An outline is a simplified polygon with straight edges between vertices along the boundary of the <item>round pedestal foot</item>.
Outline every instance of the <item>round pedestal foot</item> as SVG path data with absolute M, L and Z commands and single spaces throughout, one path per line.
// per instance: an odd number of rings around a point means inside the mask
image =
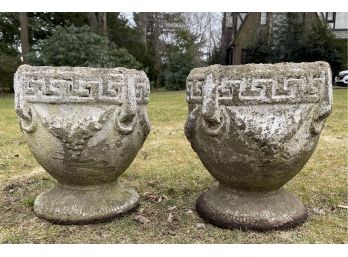
M 34 205 L 34 212 L 38 217 L 55 223 L 66 224 L 81 224 L 96 223 L 106 221 L 135 209 L 139 203 L 139 195 L 132 189 L 128 188 L 117 182 L 113 183 L 94 186 L 67 186 L 58 184 L 53 188 L 39 195 L 36 199 Z
M 276 191 L 266 192 L 253 192 L 234 190 L 220 186 L 202 194 L 197 200 L 196 207 L 197 212 L 201 217 L 214 225 L 224 228 L 235 229 L 264 231 L 277 229 L 281 230 L 297 226 L 305 222 L 308 216 L 307 210 L 296 196 L 281 189 Z

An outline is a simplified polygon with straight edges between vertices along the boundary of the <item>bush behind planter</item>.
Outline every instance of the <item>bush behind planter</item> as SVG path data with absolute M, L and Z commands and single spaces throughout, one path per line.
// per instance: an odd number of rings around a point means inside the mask
M 0 95 L 4 93 L 14 92 L 13 91 L 13 75 L 20 64 L 20 57 L 18 52 L 13 49 L 9 49 L 5 44 L 0 44 Z
M 124 48 L 120 48 L 115 44 L 107 39 L 107 37 L 99 35 L 91 31 L 88 26 L 79 27 L 71 26 L 66 29 L 58 26 L 51 37 L 40 41 L 34 50 L 30 52 L 28 58 L 30 64 L 37 65 L 57 66 L 104 67 L 111 68 L 121 66 L 128 68 L 140 69 L 142 65 Z

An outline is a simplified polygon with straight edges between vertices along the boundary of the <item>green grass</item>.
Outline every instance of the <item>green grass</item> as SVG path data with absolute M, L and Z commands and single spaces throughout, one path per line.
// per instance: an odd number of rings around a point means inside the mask
M 217 184 L 205 169 L 185 138 L 183 130 L 187 109 L 184 92 L 152 92 L 148 111 L 152 126 L 152 131 L 133 163 L 120 179 L 125 183 L 135 188 L 141 195 L 148 192 L 164 198 L 159 202 L 142 196 L 140 208 L 136 212 L 103 224 L 77 226 L 66 226 L 54 225 L 39 219 L 33 214 L 33 200 L 41 192 L 51 187 L 55 182 L 48 174 L 37 168 L 38 164 L 31 154 L 19 128 L 13 106 L 13 97 L 0 98 L 0 243 L 7 243 L 348 243 L 347 234 L 347 209 L 338 208 L 337 205 L 347 205 L 347 161 L 348 129 L 347 90 L 335 88 L 333 113 L 328 119 L 314 154 L 300 173 L 286 185 L 287 189 L 300 197 L 310 211 L 309 219 L 304 225 L 287 231 L 279 231 L 263 233 L 221 229 L 208 224 L 202 229 L 196 228 L 196 224 L 205 222 L 194 213 L 195 201 L 201 192 Z M 146 224 L 140 224 L 132 218 L 139 213 L 151 221 Z M 167 220 L 170 211 L 176 219 L 171 222 Z M 172 206 L 176 206 L 175 210 L 170 210 Z M 193 214 L 187 211 L 193 209 Z

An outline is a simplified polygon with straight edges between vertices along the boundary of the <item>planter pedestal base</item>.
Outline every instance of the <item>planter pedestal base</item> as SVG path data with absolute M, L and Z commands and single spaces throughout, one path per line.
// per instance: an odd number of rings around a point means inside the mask
M 198 199 L 196 205 L 197 212 L 202 218 L 215 225 L 223 228 L 249 230 L 254 230 L 263 231 L 277 229 L 285 229 L 297 226 L 305 222 L 308 216 L 307 210 L 296 196 L 281 189 L 276 191 L 266 192 L 255 192 L 241 191 L 227 188 L 220 185 L 216 188 L 208 191 L 202 194 Z
M 39 218 L 45 219 L 51 222 L 63 224 L 81 224 L 96 223 L 106 221 L 135 209 L 139 203 L 139 196 L 137 192 L 132 189 L 126 187 L 118 182 L 92 186 L 69 186 L 58 184 L 54 187 L 38 196 L 35 201 L 34 206 L 34 211 Z

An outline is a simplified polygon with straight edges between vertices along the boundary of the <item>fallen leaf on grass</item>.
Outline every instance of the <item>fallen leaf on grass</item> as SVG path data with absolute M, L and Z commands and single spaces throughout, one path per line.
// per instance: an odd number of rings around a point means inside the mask
M 194 213 L 193 210 L 189 209 L 190 210 L 186 210 L 185 213 L 188 214 L 193 214 Z
M 156 201 L 157 201 L 157 200 L 159 196 L 154 193 L 149 192 L 145 192 L 143 195 L 143 197 L 144 197 L 149 200 Z
M 150 209 L 145 207 L 146 208 L 141 208 L 137 211 L 137 215 L 140 215 L 148 217 L 156 216 L 158 215 L 158 211 Z
M 143 194 L 143 198 L 144 197 L 149 200 L 153 201 L 160 202 L 163 200 L 167 200 L 169 198 L 165 195 L 158 195 L 154 193 L 150 192 L 146 192 Z
M 167 208 L 169 209 L 167 210 L 172 211 L 177 209 L 177 207 L 175 205 Z
M 167 220 L 170 224 L 171 223 L 174 221 L 177 221 L 177 218 L 171 213 L 169 213 Z
M 158 184 L 159 182 L 155 180 L 150 180 L 152 181 L 148 181 L 147 184 L 150 186 L 154 186 Z
M 313 209 L 312 209 L 315 214 L 325 214 L 325 211 L 322 209 L 314 207 Z
M 161 202 L 163 200 L 168 200 L 168 197 L 165 195 L 161 195 L 158 200 L 158 202 Z
M 139 214 L 143 214 L 143 213 L 145 209 L 146 208 L 140 208 L 138 211 Z
M 142 224 L 146 224 L 150 222 L 150 220 L 145 217 L 141 215 L 137 215 L 133 217 L 133 221 L 134 220 Z
M 205 224 L 203 223 L 196 223 L 196 228 L 199 229 L 205 229 Z
M 149 153 L 144 151 L 142 154 L 143 154 L 143 159 L 146 160 L 149 155 Z
M 173 236 L 177 235 L 176 234 L 174 231 L 170 230 L 168 232 L 169 235 Z

